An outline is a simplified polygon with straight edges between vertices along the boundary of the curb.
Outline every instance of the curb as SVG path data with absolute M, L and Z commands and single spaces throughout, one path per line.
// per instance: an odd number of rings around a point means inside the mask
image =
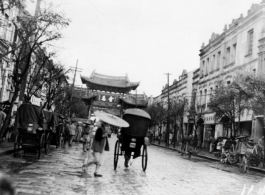
M 219 161 L 221 160 L 212 157 L 204 156 L 206 155 L 202 155 L 196 154 L 198 155 L 191 155 L 193 156 L 206 159 L 213 161 Z M 151 145 L 159 147 L 166 149 L 167 149 L 178 152 L 179 153 L 180 153 L 182 152 L 174 148 L 169 148 L 165 146 L 157 145 L 159 144 L 154 144 L 152 143 Z M 253 167 L 250 166 L 249 169 L 253 171 L 259 172 L 265 174 L 265 169 L 264 169 Z M 231 165 L 236 167 L 238 166 L 236 165 Z
M 3 145 L 4 147 L 3 148 L 0 148 L 0 156 L 12 154 L 14 149 L 14 146 L 9 146 L 11 145 L 9 143 L 8 146 L 5 147 L 5 145 L 4 143 Z M 1 149 L 3 149 L 3 151 L 1 151 Z M 8 149 L 5 149 L 6 147 Z M 13 143 L 11 144 L 13 145 Z
M 9 149 L 11 150 L 1 151 L 0 152 L 0 156 L 12 154 L 13 153 L 13 149 Z

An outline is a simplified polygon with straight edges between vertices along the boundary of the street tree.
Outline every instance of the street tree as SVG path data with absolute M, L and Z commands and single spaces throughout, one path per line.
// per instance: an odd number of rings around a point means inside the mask
M 83 103 L 81 94 L 77 94 L 75 90 L 73 90 L 72 86 L 66 85 L 62 85 L 64 86 L 61 86 L 56 94 L 57 94 L 54 99 L 55 111 L 56 112 L 62 114 L 66 116 L 72 117 L 73 116 L 81 118 L 87 118 L 88 116 L 88 109 L 84 102 Z M 72 116 L 69 115 L 70 112 Z
M 158 126 L 159 130 L 158 134 L 159 133 L 161 133 L 161 128 L 164 121 L 165 123 L 166 117 L 166 110 L 161 103 L 157 103 L 155 104 L 149 105 L 146 110 L 149 114 L 151 118 L 151 122 L 150 126 Z
M 241 84 L 242 88 L 249 97 L 250 99 L 251 108 L 253 111 L 255 116 L 256 115 L 263 115 L 263 135 L 265 138 L 265 130 L 264 132 L 265 126 L 265 76 L 264 74 L 260 74 L 256 75 L 252 73 L 242 71 L 239 75 L 242 81 Z M 265 154 L 264 152 L 263 161 L 263 168 L 265 165 Z M 265 148 L 265 142 L 263 147 Z
M 29 82 L 30 84 L 28 88 L 27 94 L 31 96 L 35 94 L 39 91 L 45 94 L 45 100 L 42 106 L 42 108 L 44 108 L 48 110 L 50 110 L 54 104 L 54 99 L 62 93 L 62 87 L 64 86 L 68 86 L 68 82 L 67 81 L 68 77 L 67 74 L 70 70 L 65 70 L 64 66 L 59 63 L 55 63 L 51 60 L 48 60 L 46 65 L 44 66 L 45 68 L 41 71 L 40 71 L 32 77 L 32 82 Z M 32 90 L 31 92 L 29 91 Z
M 208 108 L 212 110 L 215 114 L 215 117 L 221 119 L 222 117 L 226 117 L 229 119 L 230 133 L 230 137 L 235 136 L 235 132 L 239 129 L 240 125 L 241 116 L 242 112 L 247 109 L 247 110 L 251 108 L 249 100 L 249 95 L 245 93 L 244 89 L 242 87 L 241 83 L 241 79 L 237 76 L 234 81 L 230 84 L 225 85 L 221 80 L 218 84 L 218 87 L 214 89 L 212 94 L 210 96 L 210 101 L 208 104 Z
M 78 118 L 88 118 L 87 107 L 85 104 L 81 99 L 82 98 L 74 97 L 73 98 L 73 99 L 70 110 L 73 116 L 74 116 Z
M 48 44 L 62 38 L 61 29 L 69 25 L 69 20 L 65 18 L 63 14 L 56 13 L 50 9 L 43 9 L 38 12 L 38 15 L 32 17 L 26 10 L 21 10 L 20 14 L 17 19 L 12 21 L 16 28 L 15 35 L 13 43 L 10 43 L 10 50 L 4 54 L 0 56 L 2 58 L 12 53 L 13 69 L 13 73 L 14 93 L 11 102 L 10 108 L 8 112 L 0 133 L 0 141 L 3 137 L 6 129 L 10 120 L 12 109 L 17 98 L 19 94 L 23 97 L 26 90 L 27 83 L 28 79 L 28 74 L 33 66 L 32 59 L 38 55 L 36 52 L 45 46 L 49 46 Z M 45 59 L 42 59 L 39 66 L 43 66 L 45 63 Z
M 184 116 L 185 114 L 188 110 L 188 99 L 184 98 L 183 99 L 175 100 L 176 101 L 171 101 L 170 106 L 170 116 L 173 120 L 174 130 L 174 146 L 176 141 L 176 135 L 178 134 L 182 140 L 183 136 L 183 126 Z M 177 126 L 178 128 L 178 133 L 177 130 Z M 178 137 L 177 140 L 178 142 Z
M 59 87 L 57 91 L 57 94 L 54 99 L 55 110 L 54 111 L 63 115 L 68 116 L 71 108 L 71 99 L 72 91 L 70 87 L 65 85 L 63 85 Z
M 197 92 L 195 91 L 192 96 L 190 105 L 189 105 L 187 110 L 188 118 L 189 120 L 193 121 L 193 130 L 198 137 L 199 135 L 199 139 L 202 136 L 200 130 L 197 133 L 199 124 L 197 121 L 202 117 L 202 114 L 205 108 L 205 105 L 202 104 L 202 96 L 197 96 Z M 198 142 L 199 146 L 201 144 L 200 141 Z

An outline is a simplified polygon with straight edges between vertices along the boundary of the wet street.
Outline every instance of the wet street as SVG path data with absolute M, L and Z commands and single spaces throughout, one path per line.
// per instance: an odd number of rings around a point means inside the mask
M 125 195 L 134 194 L 168 194 L 166 195 L 174 194 L 223 195 L 240 194 L 245 184 L 248 189 L 253 185 L 254 190 L 252 194 L 256 194 L 259 188 L 265 185 L 264 175 L 259 173 L 251 172 L 248 174 L 239 173 L 237 168 L 233 167 L 224 167 L 224 165 L 219 163 L 193 157 L 189 161 L 186 155 L 182 157 L 179 153 L 154 146 L 148 146 L 148 164 L 146 172 L 142 172 L 141 158 L 136 159 L 127 170 L 124 166 L 124 161 L 123 156 L 119 158 L 118 166 L 116 171 L 113 170 L 113 153 L 116 137 L 112 136 L 109 140 L 110 144 L 110 152 L 105 153 L 104 163 L 99 172 L 104 176 L 101 178 L 95 178 L 93 174 L 94 173 L 95 165 L 83 168 L 83 165 L 92 160 L 91 152 L 86 153 L 82 152 L 82 145 L 72 147 L 60 150 L 53 149 L 49 155 L 42 156 L 40 160 L 36 160 L 35 157 L 26 156 L 22 156 L 15 158 L 12 155 L 0 156 L 0 170 L 8 174 L 13 180 L 16 187 L 17 194 L 49 194 L 53 195 L 64 194 L 94 194 L 98 195 L 103 194 L 127 194 Z

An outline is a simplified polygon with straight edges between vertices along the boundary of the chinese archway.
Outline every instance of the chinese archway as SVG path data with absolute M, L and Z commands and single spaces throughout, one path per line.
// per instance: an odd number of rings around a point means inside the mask
M 82 99 L 88 107 L 89 111 L 89 117 L 97 110 L 104 110 L 104 111 L 121 117 L 124 109 L 129 108 L 145 108 L 147 105 L 147 99 L 146 95 L 136 94 L 130 94 L 131 90 L 136 90 L 140 83 L 141 82 L 130 82 L 127 75 L 125 76 L 112 76 L 100 74 L 93 71 L 90 77 L 81 76 L 81 80 L 83 84 L 86 84 L 88 91 L 87 95 L 82 98 Z

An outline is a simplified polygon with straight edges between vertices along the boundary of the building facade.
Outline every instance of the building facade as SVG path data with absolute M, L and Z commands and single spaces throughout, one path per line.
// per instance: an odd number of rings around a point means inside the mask
M 226 117 L 219 119 L 215 118 L 215 113 L 208 108 L 208 104 L 210 100 L 210 95 L 215 88 L 218 87 L 218 83 L 221 79 L 227 85 L 231 84 L 238 71 L 246 71 L 256 75 L 265 73 L 265 0 L 258 4 L 253 4 L 245 17 L 241 14 L 238 18 L 232 20 L 230 24 L 224 26 L 223 32 L 219 34 L 213 32 L 207 44 L 202 44 L 199 55 L 200 57 L 200 66 L 195 70 L 190 72 L 184 71 L 177 82 L 176 79 L 171 86 L 164 86 L 161 95 L 155 97 L 153 103 L 160 103 L 167 104 L 168 89 L 171 101 L 177 100 L 181 98 L 188 98 L 190 106 L 188 107 L 193 108 L 193 113 L 185 113 L 183 124 L 184 136 L 195 132 L 198 137 L 198 145 L 204 147 L 208 147 L 211 135 L 216 138 L 220 136 L 230 137 L 231 130 Z M 253 138 L 255 142 L 263 135 L 263 114 L 255 113 L 251 110 L 244 110 L 240 117 L 240 122 L 236 120 L 240 126 L 239 130 L 234 134 L 239 135 L 249 135 Z
M 194 71 L 187 72 L 186 70 L 183 70 L 182 74 L 178 77 L 180 78 L 174 80 L 172 84 L 168 86 L 167 84 L 163 87 L 162 92 L 159 96 L 155 97 L 152 102 L 154 104 L 162 104 L 165 109 L 167 109 L 168 101 L 168 95 L 170 103 L 177 103 L 184 100 L 188 103 L 187 104 L 186 108 L 189 108 L 192 99 L 193 81 Z M 180 124 L 180 121 L 170 121 L 169 129 L 173 132 L 174 130 L 174 124 L 177 124 L 176 128 L 180 130 L 180 126 L 182 126 L 183 132 L 184 135 L 188 135 L 188 134 L 193 132 L 192 127 L 193 127 L 189 120 L 187 109 L 186 110 L 183 115 L 183 122 L 184 123 Z M 160 123 L 161 127 L 162 134 L 166 132 L 166 121 L 162 124 L 161 125 Z M 176 138 L 180 140 L 180 131 L 177 131 Z M 155 127 L 156 130 L 159 127 Z
M 263 51 L 265 35 L 265 0 L 259 4 L 253 4 L 245 17 L 241 13 L 240 17 L 232 20 L 231 24 L 225 26 L 223 32 L 220 34 L 213 33 L 207 45 L 203 43 L 200 52 L 200 60 L 199 79 L 196 77 L 193 82 L 193 90 L 196 96 L 196 108 L 201 114 L 196 122 L 200 121 L 202 125 L 201 129 L 196 129 L 203 134 L 202 146 L 207 146 L 209 143 L 210 136 L 214 136 L 216 138 L 220 136 L 230 137 L 230 127 L 225 119 L 220 120 L 215 118 L 215 114 L 209 110 L 207 105 L 210 100 L 210 95 L 215 88 L 218 87 L 218 81 L 223 80 L 227 86 L 230 84 L 238 71 L 242 70 L 250 72 L 256 75 L 260 73 L 265 73 L 264 66 L 264 55 Z M 255 113 L 250 110 L 246 110 L 241 114 L 240 124 L 240 128 L 236 135 L 242 134 L 249 135 L 256 141 L 261 135 L 262 131 L 259 127 L 261 121 L 255 117 Z
M 10 8 L 9 5 L 9 0 L 5 0 L 1 2 L 0 23 L 0 54 L 5 56 L 0 58 L 0 102 L 8 101 L 12 98 L 13 88 L 12 81 L 12 77 L 13 67 L 14 65 L 11 59 L 12 58 L 12 54 L 11 53 L 7 55 L 6 55 L 10 49 L 10 44 L 14 42 L 15 27 L 14 22 L 16 22 L 16 17 L 18 16 L 20 8 L 14 6 Z M 24 5 L 22 0 L 21 3 L 22 9 Z

